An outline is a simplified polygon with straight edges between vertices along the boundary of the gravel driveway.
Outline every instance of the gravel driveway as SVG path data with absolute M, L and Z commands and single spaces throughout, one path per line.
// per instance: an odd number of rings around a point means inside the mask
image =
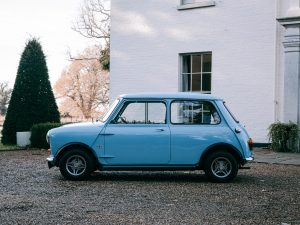
M 226 184 L 209 183 L 202 172 L 99 172 L 94 174 L 89 181 L 73 182 L 64 180 L 60 174 L 57 168 L 48 170 L 45 159 L 48 154 L 43 150 L 28 151 L 22 151 L 0 152 L 0 225 L 11 224 L 265 224 L 300 224 L 300 166 L 272 165 L 252 163 L 251 170 L 240 170 L 238 177 L 232 183 Z

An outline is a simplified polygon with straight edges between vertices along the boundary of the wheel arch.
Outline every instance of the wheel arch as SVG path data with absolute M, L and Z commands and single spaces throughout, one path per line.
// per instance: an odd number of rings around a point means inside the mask
M 65 153 L 72 150 L 72 149 L 76 149 L 81 150 L 87 153 L 92 156 L 92 157 L 94 161 L 96 166 L 99 167 L 99 162 L 98 162 L 96 154 L 92 148 L 91 148 L 87 145 L 82 143 L 77 142 L 71 143 L 70 143 L 62 147 L 57 153 L 55 157 L 56 158 L 55 163 L 58 167 L 60 160 Z
M 243 164 L 243 158 L 241 152 L 235 147 L 230 144 L 224 143 L 219 143 L 210 146 L 204 150 L 203 154 L 201 156 L 199 161 L 198 166 L 200 169 L 203 169 L 204 163 L 208 156 L 214 152 L 221 151 L 221 150 L 229 153 L 233 155 L 236 159 L 239 164 Z

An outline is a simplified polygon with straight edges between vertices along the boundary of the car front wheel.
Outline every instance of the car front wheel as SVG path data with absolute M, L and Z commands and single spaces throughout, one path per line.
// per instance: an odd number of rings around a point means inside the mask
M 215 152 L 209 155 L 206 160 L 204 167 L 204 170 L 206 175 L 211 181 L 216 182 L 228 182 L 232 180 L 236 177 L 238 170 L 238 164 L 236 158 L 231 154 L 227 152 L 219 151 L 220 152 Z
M 72 150 L 70 151 L 65 153 L 62 157 L 59 163 L 60 172 L 66 179 L 71 180 L 83 180 L 87 178 L 90 174 L 94 168 L 93 164 L 94 165 L 92 157 L 87 153 L 81 150 Z

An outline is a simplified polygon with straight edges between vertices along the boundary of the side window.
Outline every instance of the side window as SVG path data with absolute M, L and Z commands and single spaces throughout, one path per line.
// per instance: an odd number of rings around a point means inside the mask
M 147 103 L 148 115 L 147 114 L 148 120 L 147 118 L 147 123 L 152 124 L 165 124 L 166 122 L 166 106 L 164 103 L 160 102 L 150 102 L 152 103 Z
M 116 122 L 116 123 L 120 123 L 139 124 L 145 124 L 145 103 L 142 103 L 136 102 L 134 103 L 129 103 L 125 109 L 118 118 Z
M 176 124 L 219 124 L 221 120 L 215 108 L 210 102 L 190 101 L 174 101 L 171 105 L 171 123 Z
M 166 107 L 164 103 L 162 102 L 132 102 L 125 105 L 125 107 L 113 121 L 113 123 L 122 124 L 162 124 L 166 123 Z

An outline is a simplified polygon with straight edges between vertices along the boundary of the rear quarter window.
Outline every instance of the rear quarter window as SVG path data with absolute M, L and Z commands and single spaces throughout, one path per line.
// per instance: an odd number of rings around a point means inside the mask
M 176 100 L 171 103 L 171 123 L 174 124 L 188 124 L 192 125 L 199 124 L 207 124 L 212 125 L 219 124 L 221 121 L 220 117 L 216 109 L 212 103 L 207 101 L 185 100 L 180 101 Z

